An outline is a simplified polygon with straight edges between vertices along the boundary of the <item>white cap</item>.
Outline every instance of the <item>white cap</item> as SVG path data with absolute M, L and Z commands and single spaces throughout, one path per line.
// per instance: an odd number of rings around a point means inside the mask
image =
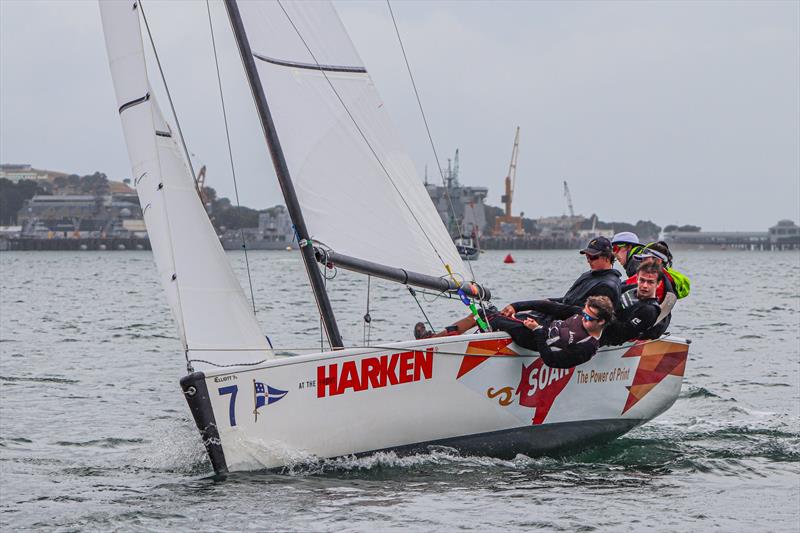
M 615 235 L 611 240 L 612 244 L 640 244 L 639 238 L 635 233 L 631 232 L 620 232 Z

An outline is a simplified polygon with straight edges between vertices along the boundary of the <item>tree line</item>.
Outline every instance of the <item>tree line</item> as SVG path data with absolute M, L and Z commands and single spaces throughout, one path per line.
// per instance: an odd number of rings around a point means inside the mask
M 0 225 L 16 225 L 18 213 L 26 201 L 37 195 L 67 194 L 101 196 L 107 195 L 110 191 L 110 183 L 105 173 L 97 172 L 87 175 L 72 174 L 67 176 L 59 176 L 50 181 L 21 180 L 15 183 L 5 178 L 0 178 Z M 218 197 L 214 188 L 205 187 L 206 206 L 216 230 L 219 231 L 258 226 L 259 211 L 251 208 L 234 206 L 227 197 Z M 131 180 L 123 180 L 128 185 Z

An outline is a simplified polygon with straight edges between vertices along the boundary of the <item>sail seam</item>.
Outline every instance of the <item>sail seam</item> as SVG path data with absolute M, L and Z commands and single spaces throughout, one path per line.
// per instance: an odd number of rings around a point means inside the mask
M 268 57 L 254 52 L 253 56 L 259 60 L 280 66 L 321 71 L 360 73 L 367 73 L 366 68 L 353 66 L 342 66 L 330 65 L 314 64 L 277 59 Z
M 129 108 L 145 102 L 150 99 L 150 94 L 148 91 L 144 96 L 130 101 L 120 106 L 119 111 L 120 115 L 124 111 Z

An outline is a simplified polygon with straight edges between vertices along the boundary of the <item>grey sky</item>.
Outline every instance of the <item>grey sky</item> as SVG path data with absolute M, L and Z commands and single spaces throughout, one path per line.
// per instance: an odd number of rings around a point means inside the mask
M 568 179 L 577 211 L 586 215 L 596 212 L 603 220 L 651 219 L 660 224 L 696 223 L 710 230 L 763 230 L 781 218 L 800 219 L 800 2 L 423 2 L 395 1 L 393 6 L 442 161 L 461 148 L 461 182 L 490 187 L 489 204 L 498 205 L 516 126 L 522 126 L 515 209 L 533 217 L 565 213 L 561 181 Z M 116 180 L 131 173 L 115 105 L 97 5 L 93 2 L 23 2 L 0 0 L 0 160 L 77 173 L 103 171 Z M 208 164 L 208 184 L 230 197 L 233 193 L 204 2 L 145 0 L 144 4 L 195 164 Z M 421 175 L 426 164 L 435 180 L 435 166 L 385 2 L 345 2 L 335 3 Z M 212 4 L 242 203 L 256 208 L 282 203 L 221 4 Z

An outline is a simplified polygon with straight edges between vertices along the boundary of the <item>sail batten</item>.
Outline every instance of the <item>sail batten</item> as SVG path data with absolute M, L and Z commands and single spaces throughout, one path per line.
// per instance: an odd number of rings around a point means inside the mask
M 197 193 L 194 181 L 181 151 L 160 109 L 149 84 L 138 16 L 127 2 L 99 2 L 112 76 L 133 175 L 138 176 L 135 183 L 159 276 L 177 325 L 183 347 L 191 357 L 192 350 L 203 350 L 205 362 L 197 365 L 223 366 L 233 364 L 247 364 L 271 357 L 271 351 L 224 252 Z
M 293 61 L 282 60 L 265 56 L 254 52 L 253 56 L 260 60 L 277 65 L 295 68 L 323 71 L 336 72 L 367 73 L 366 68 L 362 67 L 350 66 L 325 65 L 317 64 L 305 63 Z

